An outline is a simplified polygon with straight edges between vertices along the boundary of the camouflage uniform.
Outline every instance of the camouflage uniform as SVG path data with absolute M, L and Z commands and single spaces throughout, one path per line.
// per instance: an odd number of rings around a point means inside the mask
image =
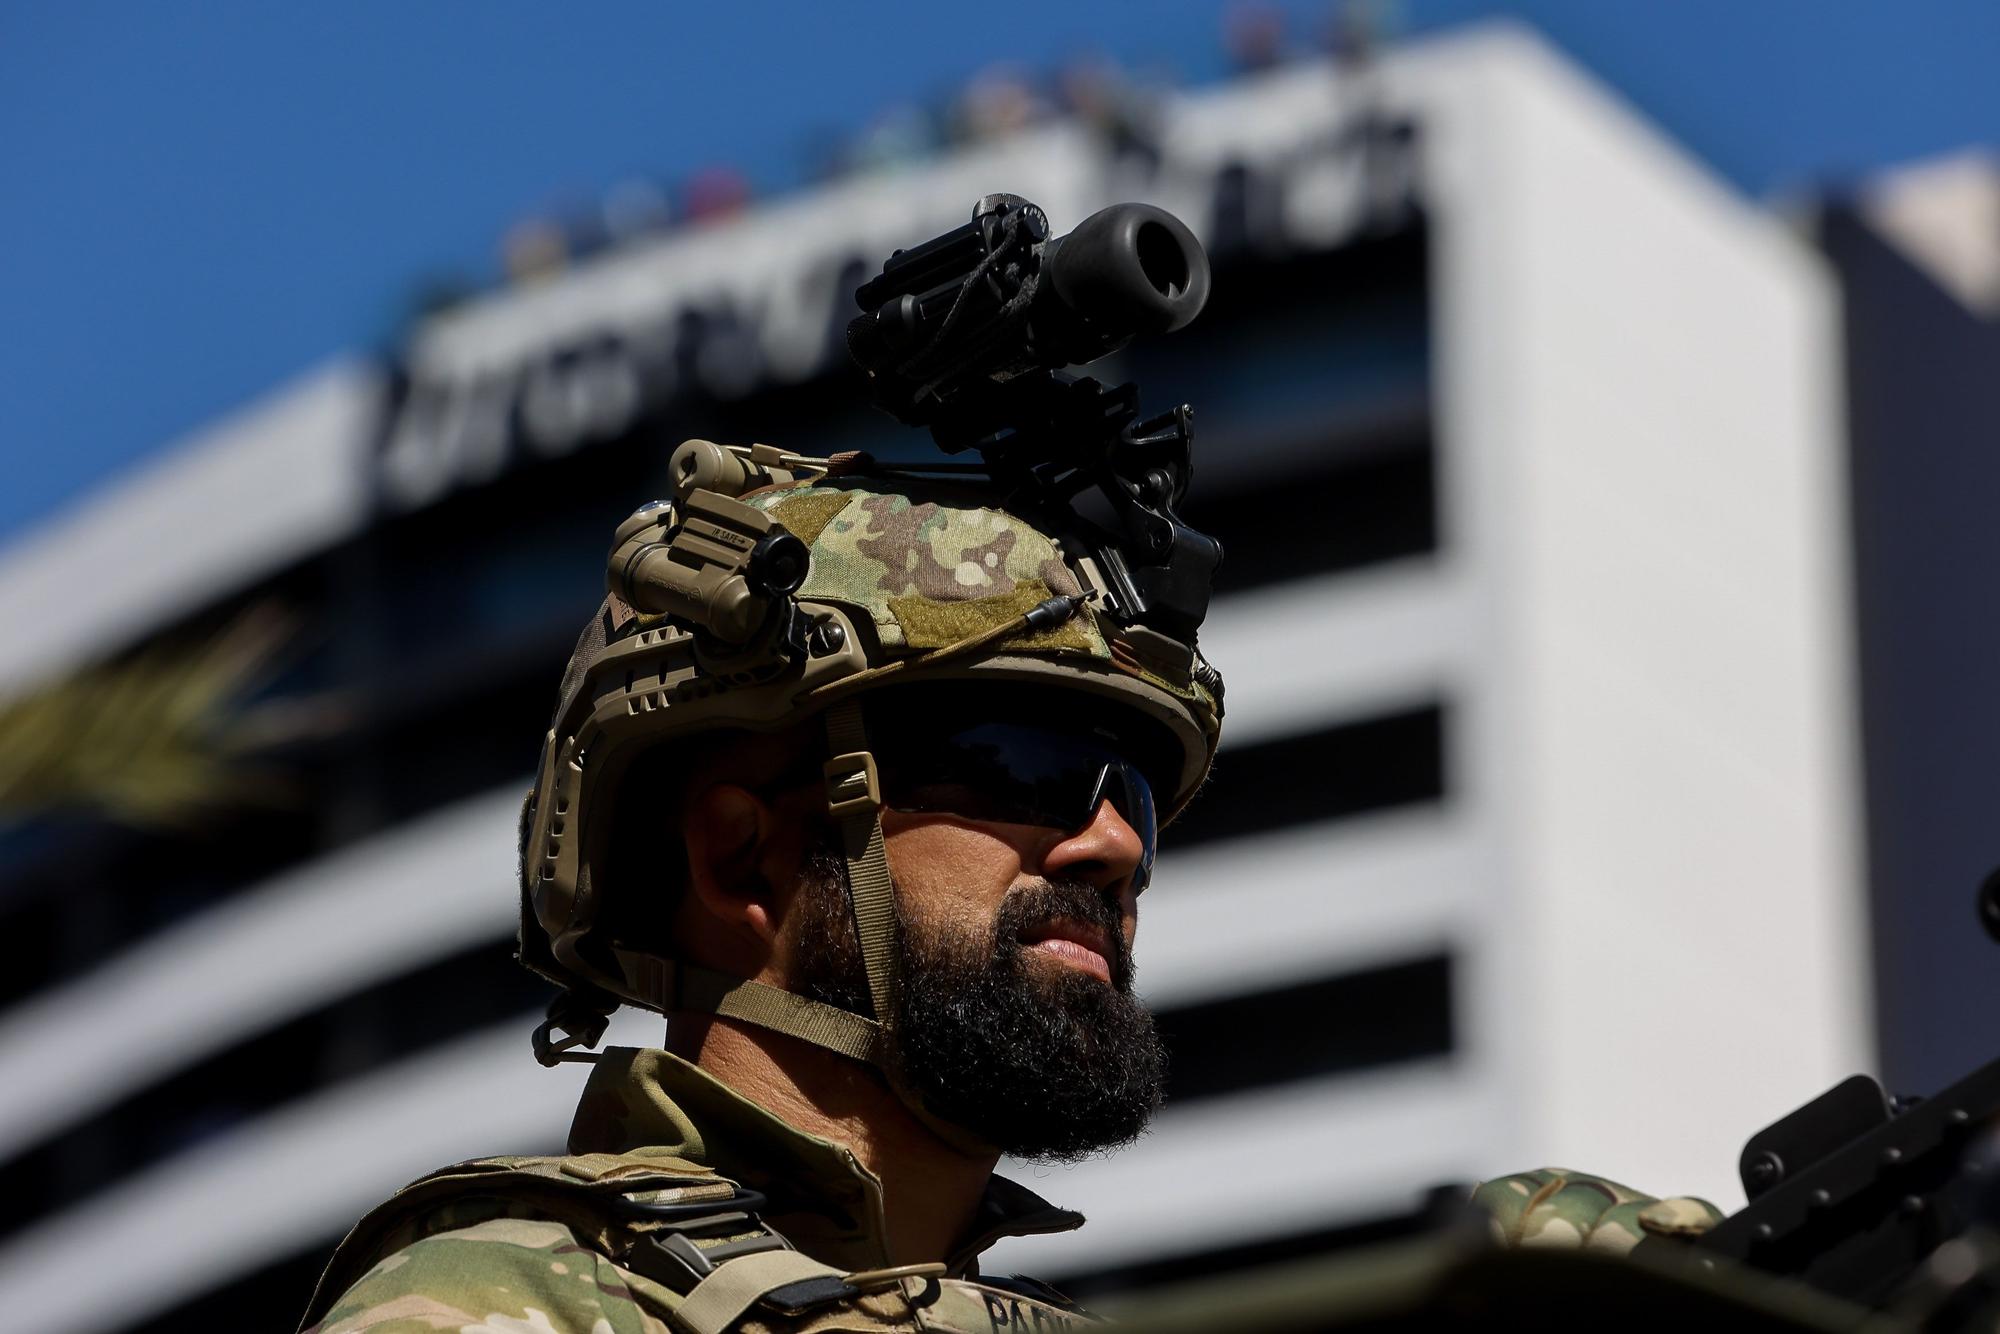
M 1474 1193 L 1474 1202 L 1490 1213 L 1495 1238 L 1505 1246 L 1577 1248 L 1621 1254 L 1629 1251 L 1648 1235 L 1689 1237 L 1701 1234 L 1724 1217 L 1714 1204 L 1692 1196 L 1656 1198 L 1610 1180 L 1552 1167 L 1536 1171 L 1514 1174 L 1482 1184 Z
M 618 596 L 623 557 L 614 550 L 612 590 L 573 658 L 523 830 L 521 962 L 569 989 L 670 1013 L 706 1011 L 789 1034 L 885 1070 L 880 1054 L 883 936 L 866 925 L 885 916 L 856 909 L 875 1014 L 854 1014 L 594 937 L 602 895 L 592 880 L 612 791 L 632 753 L 721 726 L 777 727 L 817 715 L 827 718 L 832 753 L 864 747 L 838 735 L 853 695 L 893 669 L 895 679 L 1063 688 L 1141 717 L 1174 741 L 1175 763 L 1158 790 L 1163 820 L 1183 804 L 1205 776 L 1218 736 L 1220 706 L 1191 646 L 1162 651 L 1162 637 L 1122 627 L 1096 606 L 1081 566 L 1050 533 L 967 488 L 780 471 L 727 502 L 702 489 L 679 495 L 685 515 L 715 514 L 744 530 L 775 521 L 809 553 L 796 605 L 836 633 L 806 658 L 744 665 L 679 614 L 649 613 Z M 615 1050 L 601 1057 L 576 1119 L 567 1159 L 482 1159 L 423 1178 L 361 1222 L 330 1264 L 306 1321 L 318 1331 L 525 1330 L 610 1334 L 641 1330 L 930 1329 L 1059 1328 L 1086 1318 L 1042 1284 L 977 1279 L 976 1255 L 1002 1236 L 1073 1229 L 1083 1220 L 998 1177 L 990 1183 L 975 1233 L 941 1264 L 888 1273 L 880 1185 L 847 1148 L 806 1135 L 666 1052 Z M 888 891 L 874 804 L 840 800 L 850 882 Z M 620 544 L 643 543 L 660 507 L 647 507 L 620 530 Z M 736 547 L 704 548 L 726 564 Z
M 673 614 L 642 614 L 614 592 L 578 645 L 524 827 L 522 961 L 560 985 L 669 1013 L 702 1010 L 789 1034 L 881 1068 L 882 997 L 894 992 L 885 933 L 870 934 L 859 892 L 855 904 L 875 1014 L 863 1016 L 592 938 L 599 904 L 589 810 L 602 810 L 630 753 L 711 727 L 778 725 L 824 711 L 834 752 L 866 749 L 859 727 L 840 736 L 854 693 L 896 679 L 1062 687 L 1147 718 L 1174 736 L 1183 763 L 1160 790 L 1162 819 L 1180 810 L 1204 779 L 1220 733 L 1220 683 L 1195 650 L 1102 613 L 1089 566 L 1038 525 L 956 488 L 821 474 L 745 488 L 735 512 L 696 491 L 679 499 L 696 514 L 703 503 L 743 534 L 775 521 L 810 554 L 796 603 L 839 634 L 831 651 L 777 667 L 715 659 Z M 1000 1237 L 1072 1229 L 1083 1220 L 995 1177 L 973 1234 L 941 1264 L 889 1270 L 880 1185 L 847 1148 L 803 1133 L 666 1052 L 614 1049 L 601 1056 L 575 1120 L 568 1158 L 478 1160 L 423 1178 L 360 1223 L 331 1263 L 305 1320 L 322 1334 L 427 1330 L 714 1334 L 724 1331 L 1060 1328 L 1088 1318 L 1042 1284 L 979 1278 L 976 1256 Z M 1660 1218 L 1695 1218 L 1680 1202 L 1655 1202 L 1613 1184 L 1543 1172 L 1493 1183 L 1479 1192 L 1508 1243 L 1609 1245 Z M 829 763 L 829 809 L 844 810 L 849 886 L 866 885 L 878 910 L 889 889 L 874 801 L 849 796 Z M 621 551 L 647 551 L 651 506 L 621 528 Z M 751 537 L 705 548 L 725 564 Z
M 613 1048 L 603 1054 L 581 1099 L 566 1159 L 479 1159 L 417 1181 L 362 1221 L 335 1254 L 307 1317 L 312 1334 L 387 1334 L 447 1330 L 470 1334 L 682 1334 L 691 1329 L 988 1331 L 998 1328 L 1061 1328 L 1088 1319 L 1052 1290 L 1025 1280 L 996 1281 L 977 1277 L 978 1254 L 1003 1237 L 1072 1230 L 1084 1220 L 999 1177 L 992 1179 L 973 1232 L 942 1265 L 890 1271 L 880 1182 L 845 1147 L 798 1131 L 693 1066 L 663 1051 Z M 772 1248 L 761 1253 L 820 1262 L 828 1282 L 809 1292 L 794 1278 L 796 1310 L 753 1301 L 734 1323 L 692 1324 L 687 1313 L 698 1281 L 663 1239 L 677 1231 L 699 1252 L 769 1245 L 770 1232 L 740 1214 L 714 1228 L 691 1227 L 700 1214 L 723 1212 L 742 1188 L 769 1200 L 759 1211 L 796 1251 Z

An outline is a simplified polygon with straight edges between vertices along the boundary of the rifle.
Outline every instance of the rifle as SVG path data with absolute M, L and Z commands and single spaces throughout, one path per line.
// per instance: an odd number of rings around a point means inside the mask
M 2000 1060 L 1988 1063 L 1929 1098 L 1890 1096 L 1874 1078 L 1855 1074 L 1749 1138 L 1738 1165 L 1749 1204 L 1692 1242 L 1704 1258 L 1722 1257 L 1756 1270 L 1798 1280 L 1831 1295 L 1878 1308 L 1916 1300 L 1927 1285 L 1938 1308 L 1974 1305 L 1986 1310 L 1989 1323 L 2000 1300 L 2000 1254 L 1992 1239 L 2000 1218 L 1996 1165 L 2000 1163 Z M 2000 941 L 2000 869 L 1980 885 L 1976 910 L 1989 935 Z M 1634 1255 L 1677 1244 L 1664 1238 L 1648 1238 Z M 1968 1327 L 1956 1321 L 1935 1328 Z

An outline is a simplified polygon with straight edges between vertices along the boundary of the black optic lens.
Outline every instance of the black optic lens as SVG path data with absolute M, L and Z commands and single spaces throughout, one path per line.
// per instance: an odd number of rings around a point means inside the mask
M 1088 826 L 1102 801 L 1110 800 L 1143 842 L 1139 886 L 1151 872 L 1158 820 L 1152 790 L 1141 770 L 1101 737 L 1029 725 L 989 721 L 928 738 L 902 730 L 876 744 L 886 804 L 906 812 L 946 813 L 993 822 L 1033 825 L 1073 832 Z

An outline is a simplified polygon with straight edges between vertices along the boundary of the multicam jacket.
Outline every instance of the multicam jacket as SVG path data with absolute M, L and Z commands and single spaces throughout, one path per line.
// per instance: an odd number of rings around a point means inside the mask
M 1090 1320 L 1056 1292 L 1030 1280 L 979 1278 L 977 1256 L 1002 1237 L 1072 1230 L 1084 1221 L 1004 1179 L 993 1178 L 972 1235 L 941 1265 L 890 1268 L 880 1183 L 846 1147 L 799 1131 L 686 1062 L 662 1051 L 610 1048 L 599 1059 L 571 1128 L 571 1157 L 478 1159 L 422 1178 L 363 1220 L 335 1252 L 304 1321 L 307 1334 L 399 1334 L 448 1330 L 464 1334 L 775 1334 L 786 1331 L 1061 1329 Z

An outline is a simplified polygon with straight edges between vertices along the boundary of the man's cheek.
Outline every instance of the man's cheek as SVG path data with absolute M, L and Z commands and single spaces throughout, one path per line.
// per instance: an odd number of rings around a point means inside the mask
M 979 966 L 996 952 L 996 924 L 992 919 L 981 917 L 957 907 L 933 901 L 920 906 L 905 908 L 901 919 L 906 948 L 919 959 L 963 968 Z

